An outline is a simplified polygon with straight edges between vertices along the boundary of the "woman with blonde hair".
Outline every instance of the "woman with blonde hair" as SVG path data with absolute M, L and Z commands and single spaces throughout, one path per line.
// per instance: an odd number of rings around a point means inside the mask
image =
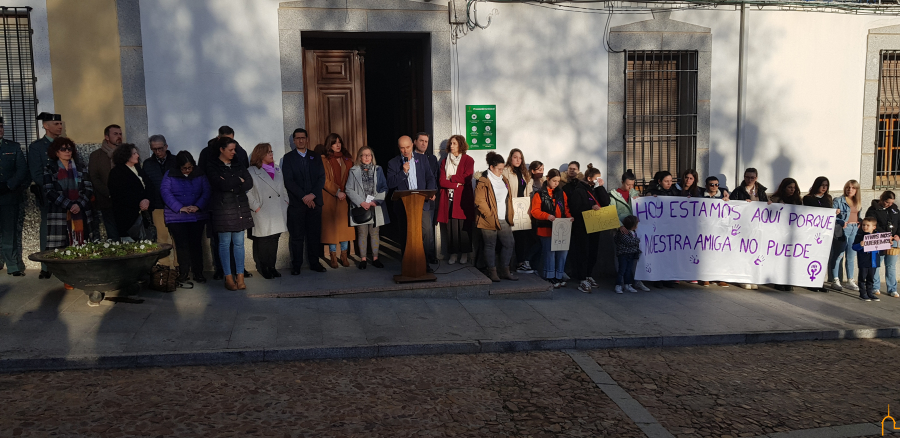
M 860 224 L 861 196 L 858 181 L 851 179 L 845 183 L 842 195 L 833 199 L 833 207 L 839 211 L 836 220 L 836 226 L 841 226 L 845 240 L 836 240 L 833 245 L 833 266 L 831 270 L 832 288 L 836 290 L 842 290 L 844 286 L 853 291 L 858 291 L 858 286 L 854 280 L 854 272 L 856 255 L 852 247 Z M 845 271 L 847 282 L 842 286 L 840 280 L 840 271 L 842 257 L 845 261 Z
M 249 172 L 253 181 L 253 187 L 247 194 L 253 220 L 252 236 L 253 242 L 253 255 L 259 272 L 266 279 L 272 279 L 281 276 L 276 269 L 278 243 L 281 233 L 287 232 L 287 213 L 289 201 L 281 168 L 275 165 L 272 147 L 270 143 L 261 143 L 256 146 L 251 154 Z
M 367 258 L 368 240 L 371 239 L 372 256 L 371 265 L 377 268 L 384 268 L 382 262 L 378 260 L 380 238 L 379 233 L 379 227 L 390 222 L 389 215 L 385 210 L 385 198 L 388 187 L 382 168 L 376 164 L 373 150 L 367 146 L 360 149 L 357 153 L 355 164 L 350 170 L 346 186 L 346 193 L 350 203 L 350 225 L 357 228 L 357 244 L 361 260 L 358 265 L 358 269 L 366 269 L 368 263 Z M 357 218 L 371 216 L 368 220 L 357 222 Z
M 321 242 L 329 245 L 330 253 L 330 259 L 329 263 L 332 268 L 338 268 L 338 256 L 342 266 L 349 267 L 348 253 L 349 249 L 349 242 L 355 238 L 355 233 L 349 222 L 349 210 L 345 191 L 350 169 L 353 165 L 352 158 L 342 139 L 338 134 L 332 133 L 327 136 L 324 145 L 324 152 L 322 156 L 326 177 L 323 192 L 322 223 Z M 340 257 L 337 253 L 338 243 L 340 247 Z

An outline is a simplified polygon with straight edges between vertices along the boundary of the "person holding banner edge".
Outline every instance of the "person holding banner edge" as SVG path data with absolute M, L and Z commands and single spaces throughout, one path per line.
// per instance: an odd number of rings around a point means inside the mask
M 624 219 L 629 216 L 633 215 L 631 200 L 640 197 L 640 193 L 634 188 L 636 177 L 632 169 L 627 169 L 621 177 L 621 183 L 620 187 L 608 193 L 610 194 L 611 205 L 615 205 L 620 224 L 620 226 L 618 230 L 620 234 L 626 234 L 630 232 L 624 225 Z M 633 284 L 634 288 L 644 291 L 650 291 L 640 280 L 635 280 Z M 632 263 L 636 263 L 635 259 Z
M 884 191 L 878 200 L 873 200 L 871 205 L 867 210 L 865 216 L 875 218 L 877 223 L 875 233 L 891 233 L 892 246 L 888 253 L 883 251 L 879 253 L 880 263 L 884 268 L 888 294 L 893 297 L 899 297 L 897 290 L 896 267 L 898 255 L 889 253 L 896 252 L 900 241 L 900 210 L 895 203 L 896 194 L 891 191 Z M 880 294 L 880 276 L 877 267 L 874 276 L 874 294 Z
M 681 196 L 681 192 L 675 187 L 674 180 L 671 173 L 668 171 L 658 171 L 649 185 L 650 189 L 646 193 L 653 197 L 662 196 L 669 196 L 676 197 Z M 678 281 L 670 281 L 658 281 L 654 283 L 656 287 L 661 288 L 661 287 L 674 288 Z
M 569 210 L 567 197 L 560 186 L 560 172 L 556 169 L 552 169 L 548 172 L 546 181 L 539 192 L 532 197 L 531 214 L 537 221 L 537 234 L 541 241 L 543 252 L 543 278 L 552 283 L 554 288 L 559 288 L 566 285 L 563 278 L 565 263 L 568 251 L 551 251 L 552 222 L 556 220 L 565 220 L 574 221 Z
M 837 215 L 840 211 L 834 209 L 832 196 L 828 192 L 830 185 L 828 177 L 820 176 L 815 179 L 813 184 L 810 189 L 808 194 L 803 197 L 803 206 L 826 208 L 831 209 Z M 842 227 L 835 226 L 833 241 L 843 241 L 844 236 Z M 823 287 L 807 289 L 814 291 L 828 293 L 827 289 Z M 831 250 L 829 260 L 829 267 L 833 262 L 834 251 Z

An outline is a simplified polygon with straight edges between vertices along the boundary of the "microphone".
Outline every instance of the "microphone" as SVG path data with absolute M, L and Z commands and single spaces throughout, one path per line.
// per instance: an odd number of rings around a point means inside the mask
M 409 161 L 409 158 L 404 156 L 403 157 L 403 162 L 405 163 Z

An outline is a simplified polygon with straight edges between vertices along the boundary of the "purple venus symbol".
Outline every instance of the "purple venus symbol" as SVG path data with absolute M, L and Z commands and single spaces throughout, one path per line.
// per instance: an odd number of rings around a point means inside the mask
M 818 261 L 813 261 L 808 265 L 807 272 L 810 276 L 810 280 L 813 281 L 822 271 L 822 264 Z

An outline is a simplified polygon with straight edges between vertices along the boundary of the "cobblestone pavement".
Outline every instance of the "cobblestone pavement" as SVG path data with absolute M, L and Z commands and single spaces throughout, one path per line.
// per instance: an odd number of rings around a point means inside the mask
M 0 435 L 22 436 L 73 435 L 92 436 L 331 436 L 335 437 L 410 436 L 601 436 L 638 437 L 644 434 L 605 396 L 564 352 L 541 352 L 531 353 L 402 357 L 364 360 L 251 364 L 238 365 L 90 371 L 36 372 L 0 376 Z
M 0 374 L 0 436 L 311 436 L 340 437 L 467 436 L 471 437 L 522 436 L 640 437 L 645 435 L 590 379 L 565 352 L 549 351 L 523 353 L 402 357 L 339 361 L 318 361 L 211 366 Z M 623 388 L 676 437 L 747 437 L 778 432 L 881 421 L 889 402 L 900 413 L 900 367 L 900 339 L 830 341 L 699 347 L 597 350 L 588 353 Z
M 880 423 L 890 402 L 893 412 L 900 413 L 900 339 L 882 340 L 832 341 L 701 347 L 603 350 L 590 352 L 598 364 L 653 415 L 665 428 L 678 437 L 714 436 L 719 437 L 754 436 L 776 432 L 860 423 Z

